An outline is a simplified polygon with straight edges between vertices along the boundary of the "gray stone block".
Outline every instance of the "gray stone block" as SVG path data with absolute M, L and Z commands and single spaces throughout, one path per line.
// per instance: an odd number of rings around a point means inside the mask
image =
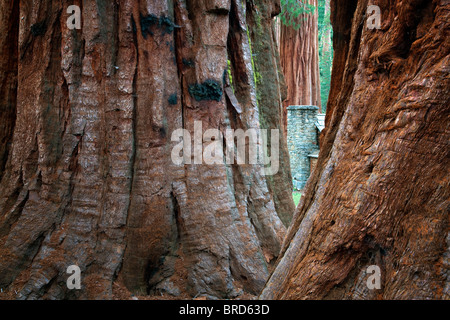
M 291 168 L 293 179 L 293 184 L 296 189 L 301 190 L 303 189 L 310 175 L 310 161 L 309 156 L 310 154 L 319 150 L 317 128 L 316 129 L 317 116 L 319 108 L 315 106 L 306 105 L 308 106 L 289 106 L 287 109 L 287 138 L 288 148 L 290 156 Z

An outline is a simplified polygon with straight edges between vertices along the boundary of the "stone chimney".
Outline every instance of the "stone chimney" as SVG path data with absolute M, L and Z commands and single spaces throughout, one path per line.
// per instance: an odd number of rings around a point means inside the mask
M 301 190 L 303 189 L 310 175 L 310 159 L 309 155 L 319 150 L 317 131 L 316 124 L 318 111 L 320 109 L 316 106 L 305 105 L 301 106 L 289 106 L 287 109 L 287 142 L 289 151 L 291 168 L 294 188 Z

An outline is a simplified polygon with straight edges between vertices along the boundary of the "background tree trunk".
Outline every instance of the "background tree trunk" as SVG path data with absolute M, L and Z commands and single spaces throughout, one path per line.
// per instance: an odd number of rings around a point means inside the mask
M 331 76 L 333 59 L 332 34 L 332 28 L 330 20 L 330 0 L 319 0 L 319 65 L 320 73 L 321 107 L 320 112 L 325 113 L 330 89 Z
M 326 127 L 317 167 L 309 181 L 286 238 L 278 264 L 260 298 L 267 299 L 309 299 L 320 298 L 343 299 L 450 299 L 449 259 L 450 157 L 449 153 L 450 129 L 449 124 L 450 112 L 450 43 L 448 39 L 450 3 L 438 0 L 378 1 L 382 14 L 382 29 L 368 30 L 365 18 L 368 0 L 349 0 L 344 7 L 340 1 L 331 0 L 335 55 L 330 97 L 327 109 Z M 369 290 L 365 283 L 368 278 L 367 269 L 369 265 L 377 265 L 381 270 L 381 290 Z
M 275 21 L 274 16 L 280 12 L 279 1 L 255 0 L 247 2 L 247 21 L 250 27 L 249 31 L 252 47 L 252 56 L 256 77 L 255 86 L 257 93 L 257 99 L 261 128 L 267 129 L 276 128 L 282 128 L 283 118 L 283 106 L 282 102 L 286 95 L 286 88 L 285 81 L 280 64 L 279 51 L 276 40 Z M 295 207 L 291 194 L 293 189 L 288 149 L 285 136 L 281 133 L 280 138 L 281 139 L 279 156 L 280 160 L 280 168 L 278 173 L 272 176 L 266 176 L 269 189 L 273 195 L 275 207 L 277 212 L 286 227 L 290 224 Z
M 319 59 L 318 26 L 318 0 L 299 0 L 299 7 L 301 3 L 314 6 L 314 13 L 305 13 L 294 19 L 298 29 L 290 25 L 281 24 L 280 33 L 280 53 L 281 67 L 283 71 L 287 88 L 287 97 L 284 101 L 284 114 L 285 126 L 287 129 L 287 107 L 291 105 L 311 105 L 318 106 L 321 110 Z
M 324 36 L 323 47 L 323 51 L 325 52 L 329 52 L 332 50 L 332 46 L 331 29 L 327 29 Z M 325 16 L 329 15 L 330 11 L 330 0 L 325 0 L 324 3 L 324 14 Z
M 228 128 L 280 128 L 281 102 L 279 83 L 270 78 L 273 104 L 258 104 L 248 35 L 259 21 L 258 30 L 273 37 L 271 19 L 280 9 L 277 1 L 259 0 L 259 10 L 250 10 L 254 2 L 195 0 L 158 1 L 148 0 L 86 1 L 20 1 L 0 0 L 0 30 L 9 36 L 0 42 L 1 64 L 1 117 L 2 123 L 0 154 L 2 179 L 0 193 L 0 286 L 10 292 L 17 290 L 19 299 L 53 298 L 111 298 L 122 283 L 135 294 L 208 295 L 223 298 L 235 297 L 245 292 L 258 295 L 268 277 L 270 266 L 279 253 L 286 230 L 277 213 L 287 223 L 292 215 L 291 180 L 262 176 L 259 166 L 215 165 L 175 165 L 171 159 L 173 130 L 186 128 L 193 134 L 194 121 L 202 121 L 204 129 L 217 128 L 223 132 Z M 78 265 L 82 271 L 82 290 L 68 291 L 65 284 L 68 265 Z M 73 4 L 81 6 L 83 21 L 82 30 L 69 30 L 66 25 L 68 6 Z M 190 89 L 207 81 L 216 83 L 214 95 L 198 102 Z M 278 75 L 275 49 L 267 53 L 270 63 L 258 64 L 261 74 Z M 226 89 L 227 58 L 232 63 L 234 92 Z M 281 175 L 290 176 L 288 158 L 281 158 Z

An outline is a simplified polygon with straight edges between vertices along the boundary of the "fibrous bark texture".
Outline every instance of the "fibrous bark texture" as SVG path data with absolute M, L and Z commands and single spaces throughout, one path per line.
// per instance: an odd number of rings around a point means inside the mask
M 284 116 L 285 126 L 287 129 L 287 107 L 294 105 L 312 105 L 317 106 L 321 109 L 320 83 L 319 60 L 318 25 L 318 0 L 299 1 L 299 4 L 315 6 L 312 13 L 304 13 L 294 19 L 295 25 L 289 25 L 281 24 L 280 33 L 280 53 L 281 67 L 283 71 L 287 88 L 287 96 L 284 102 Z
M 285 232 L 284 222 L 290 221 L 293 209 L 290 180 L 276 177 L 290 175 L 288 158 L 281 158 L 279 175 L 266 179 L 258 165 L 176 165 L 171 158 L 172 148 L 180 141 L 170 141 L 173 131 L 183 128 L 193 133 L 195 120 L 201 122 L 204 129 L 279 128 L 281 111 L 279 82 L 271 78 L 273 104 L 258 104 L 254 81 L 251 45 L 248 36 L 255 20 L 262 32 L 273 37 L 271 18 L 280 8 L 275 1 L 261 1 L 258 10 L 248 10 L 254 3 L 235 0 L 185 0 L 167 1 L 143 0 L 89 1 L 19 1 L 2 0 L 0 4 L 0 30 L 8 36 L 0 41 L 1 66 L 0 99 L 2 128 L 0 139 L 0 287 L 18 290 L 18 299 L 113 298 L 114 284 L 123 284 L 134 294 L 204 295 L 230 299 L 243 293 L 258 294 L 268 278 L 270 266 L 279 253 Z M 82 290 L 68 290 L 66 268 L 77 264 L 82 270 Z M 69 5 L 79 5 L 82 15 L 82 28 L 71 30 L 66 25 Z M 267 54 L 271 61 L 261 66 L 261 72 L 278 75 L 274 48 Z M 227 60 L 231 60 L 234 92 L 227 79 Z M 285 153 L 286 145 L 282 140 L 281 148 Z
M 369 4 L 367 0 L 353 0 L 345 2 L 334 0 L 331 4 L 335 54 L 330 96 L 327 108 L 326 129 L 322 137 L 322 147 L 317 166 L 309 181 L 286 238 L 278 264 L 261 296 L 268 299 L 450 299 L 449 261 L 450 153 L 450 90 L 450 46 L 449 37 L 450 3 L 442 0 L 375 1 L 382 13 L 380 29 L 367 29 L 365 15 Z M 367 267 L 377 265 L 381 271 L 381 289 L 369 288 Z
M 0 55 L 2 58 L 0 62 L 0 119 L 1 123 L 0 132 L 0 180 L 3 174 L 8 155 L 15 122 L 16 111 L 17 83 L 18 44 L 18 27 L 17 23 L 19 11 L 18 2 L 5 2 L 0 9 L 0 28 L 3 35 L 0 40 Z

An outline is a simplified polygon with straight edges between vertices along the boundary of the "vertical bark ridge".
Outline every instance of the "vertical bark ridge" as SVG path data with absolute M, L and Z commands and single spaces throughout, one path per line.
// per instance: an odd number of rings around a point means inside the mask
M 12 33 L 19 23 L 17 50 L 17 107 L 14 131 L 0 190 L 1 234 L 0 285 L 18 291 L 20 299 L 81 299 L 113 298 L 115 284 L 122 284 L 134 294 L 161 294 L 189 296 L 207 295 L 222 298 L 236 297 L 244 293 L 259 294 L 269 274 L 268 266 L 278 255 L 285 229 L 278 216 L 274 199 L 260 166 L 206 165 L 174 165 L 170 154 L 176 143 L 170 140 L 175 129 L 185 128 L 193 134 L 194 122 L 201 121 L 205 128 L 218 128 L 223 132 L 228 128 L 259 128 L 262 120 L 257 105 L 256 91 L 252 89 L 253 71 L 247 34 L 245 4 L 233 0 L 234 11 L 239 13 L 238 32 L 241 38 L 231 41 L 239 50 L 238 59 L 244 61 L 238 101 L 244 108 L 241 121 L 236 121 L 224 93 L 224 72 L 227 67 L 229 28 L 236 21 L 230 21 L 231 1 L 213 2 L 201 0 L 155 1 L 120 0 L 109 2 L 100 1 L 55 3 L 25 2 L 16 13 L 10 12 Z M 209 80 L 217 81 L 222 91 L 221 98 L 196 101 L 189 87 Z M 68 265 L 78 265 L 82 272 L 82 290 L 70 291 L 65 286 Z M 73 3 L 82 9 L 82 30 L 68 30 L 66 8 Z M 270 122 L 277 128 L 277 118 Z M 269 32 L 271 24 L 262 26 Z

